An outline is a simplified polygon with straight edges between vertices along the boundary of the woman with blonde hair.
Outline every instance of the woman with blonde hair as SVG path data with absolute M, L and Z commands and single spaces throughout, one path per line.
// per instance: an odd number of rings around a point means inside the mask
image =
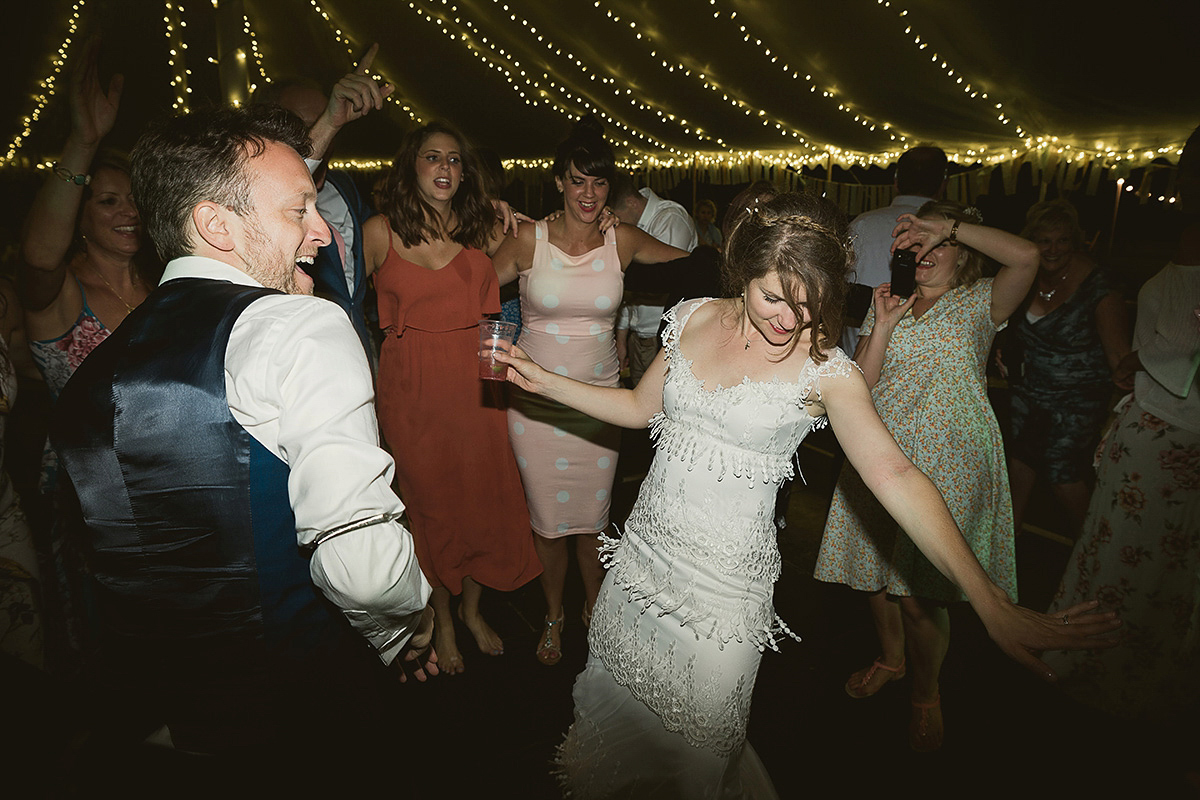
M 987 395 L 985 366 L 994 336 L 1023 300 L 1037 271 L 1038 255 L 1034 244 L 1004 231 L 983 226 L 978 211 L 951 202 L 929 201 L 914 214 L 900 215 L 892 251 L 916 249 L 915 293 L 908 297 L 892 296 L 890 282 L 877 287 L 855 355 L 882 421 L 903 452 L 939 489 L 958 527 L 994 584 L 1015 600 L 1016 586 L 1012 513 L 1002 438 Z M 930 563 L 889 509 L 872 496 L 853 462 L 843 469 L 833 498 L 816 565 L 815 577 L 867 592 L 882 652 L 872 665 L 852 674 L 844 689 L 853 698 L 866 698 L 912 670 L 912 709 L 908 740 L 915 751 L 937 750 L 944 739 L 938 677 L 949 642 L 948 603 L 964 600 L 963 592 Z M 984 258 L 994 258 L 1001 266 L 995 278 L 982 278 Z
M 1009 473 L 1012 486 L 1015 529 L 1021 531 L 1025 508 L 1040 473 L 1048 481 L 1058 504 L 1066 514 L 1069 533 L 1074 538 L 1083 524 L 1090 493 L 1089 471 L 1101 429 L 1114 401 L 1113 372 L 1129 349 L 1129 322 L 1123 298 L 1106 275 L 1083 250 L 1083 236 L 1074 207 L 1064 198 L 1038 203 L 1029 210 L 1022 236 L 1036 244 L 1041 256 L 1036 281 L 1005 334 L 999 362 L 1012 390 L 1009 447 Z

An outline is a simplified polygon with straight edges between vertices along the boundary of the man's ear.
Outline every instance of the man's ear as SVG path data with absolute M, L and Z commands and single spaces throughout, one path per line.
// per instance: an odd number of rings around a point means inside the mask
M 236 216 L 230 209 L 217 203 L 205 200 L 194 207 L 192 213 L 192 220 L 198 234 L 205 243 L 219 251 L 226 252 L 232 251 L 235 247 L 233 228 L 236 223 L 231 217 Z
M 555 183 L 557 190 L 560 194 L 563 192 L 563 181 L 561 176 L 555 176 Z

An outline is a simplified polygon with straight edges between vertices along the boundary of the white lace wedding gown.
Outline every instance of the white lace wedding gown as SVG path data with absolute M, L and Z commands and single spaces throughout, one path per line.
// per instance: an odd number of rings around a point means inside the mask
M 820 399 L 819 381 L 826 376 L 848 376 L 855 365 L 838 349 L 820 366 L 808 359 L 794 381 L 749 382 L 730 387 L 707 388 L 692 374 L 690 361 L 679 349 L 679 336 L 692 312 L 705 301 L 692 301 L 670 310 L 663 340 L 668 366 L 663 395 L 663 412 L 651 420 L 658 450 L 620 541 L 605 539 L 602 556 L 609 568 L 594 609 L 589 637 L 590 657 L 574 688 L 575 720 L 558 752 L 557 765 L 564 790 L 571 798 L 776 798 L 771 782 L 745 737 L 751 697 L 762 650 L 786 635 L 798 639 L 775 614 L 772 589 L 781 569 L 774 519 L 776 495 L 781 482 L 792 475 L 792 456 L 807 433 L 826 419 L 811 416 L 805 402 Z

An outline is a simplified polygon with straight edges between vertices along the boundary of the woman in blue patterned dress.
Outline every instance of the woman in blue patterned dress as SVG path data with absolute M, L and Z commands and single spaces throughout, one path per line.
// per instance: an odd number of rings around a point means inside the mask
M 1082 234 L 1074 207 L 1064 199 L 1036 203 L 1028 213 L 1022 236 L 1039 247 L 1040 261 L 1036 282 L 1013 318 L 1000 361 L 1011 387 L 1011 426 L 1008 449 L 1015 530 L 1020 532 L 1025 508 L 1039 474 L 1049 481 L 1058 504 L 1066 514 L 1072 537 L 1082 525 L 1090 496 L 1089 467 L 1105 420 L 1113 403 L 1112 373 L 1129 349 L 1129 326 L 1124 301 L 1100 268 L 1081 250 Z

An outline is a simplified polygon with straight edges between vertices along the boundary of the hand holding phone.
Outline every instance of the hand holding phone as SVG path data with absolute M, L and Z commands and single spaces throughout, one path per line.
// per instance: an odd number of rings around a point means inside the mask
M 891 281 L 891 295 L 899 297 L 910 297 L 915 291 L 916 252 L 910 250 L 896 250 L 893 254 L 891 265 L 892 276 Z

